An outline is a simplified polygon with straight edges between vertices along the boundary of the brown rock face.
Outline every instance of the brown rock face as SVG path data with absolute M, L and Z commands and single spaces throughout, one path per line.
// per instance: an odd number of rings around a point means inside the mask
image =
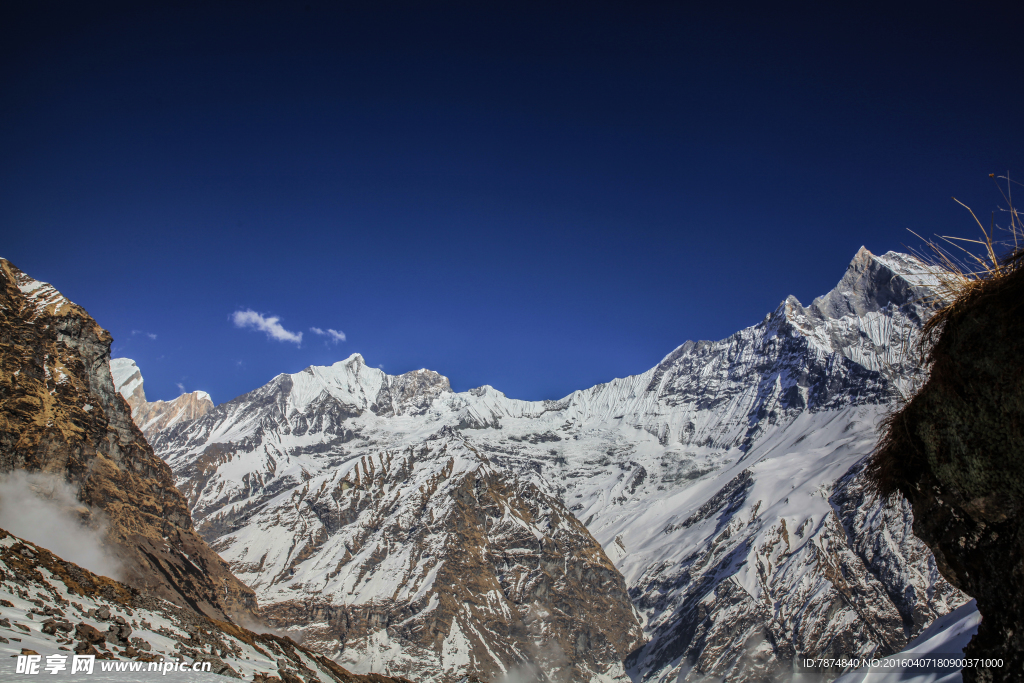
M 357 672 L 371 666 L 416 680 L 455 682 L 470 676 L 493 682 L 506 675 L 551 683 L 586 681 L 603 674 L 606 680 L 627 680 L 620 663 L 644 640 L 623 579 L 586 528 L 560 502 L 531 485 L 502 476 L 482 464 L 460 471 L 457 456 L 479 457 L 456 437 L 433 452 L 428 448 L 359 468 L 358 477 L 308 491 L 302 504 L 327 522 L 325 530 L 311 534 L 309 545 L 296 555 L 296 564 L 317 553 L 330 539 L 329 526 L 372 516 L 375 528 L 358 535 L 331 575 L 351 570 L 367 547 L 375 547 L 359 574 L 360 580 L 394 581 L 387 594 L 361 604 L 339 604 L 319 596 L 266 604 L 262 615 L 278 627 L 301 628 L 307 645 L 329 654 L 339 653 L 337 661 Z M 440 469 L 420 487 L 401 486 L 432 462 Z M 433 580 L 423 580 L 415 568 L 422 563 Z M 240 571 L 260 573 L 264 567 L 244 567 Z
M 1003 658 L 1003 668 L 964 668 L 964 681 L 1024 681 L 1024 438 L 1024 268 L 1019 267 L 1010 274 L 975 287 L 948 310 L 929 359 L 933 362 L 930 379 L 906 407 L 891 418 L 887 433 L 872 465 L 872 475 L 884 493 L 899 490 L 913 504 L 915 533 L 929 545 L 945 578 L 976 599 L 984 621 L 965 652 L 971 658 Z
M 208 396 L 202 392 L 193 392 L 184 394 L 171 401 L 161 401 L 147 402 L 144 406 L 140 406 L 139 412 L 134 420 L 148 439 L 150 435 L 158 432 L 177 423 L 193 420 L 205 414 L 214 407 L 212 402 Z
M 249 614 L 256 608 L 253 592 L 234 577 L 227 566 L 194 531 L 187 504 L 175 487 L 171 471 L 154 453 L 130 418 L 128 407 L 113 386 L 109 366 L 111 337 L 83 309 L 67 300 L 50 285 L 33 280 L 5 260 L 0 260 L 0 473 L 21 470 L 54 474 L 78 489 L 81 502 L 106 517 L 106 543 L 123 568 L 126 584 L 222 621 Z

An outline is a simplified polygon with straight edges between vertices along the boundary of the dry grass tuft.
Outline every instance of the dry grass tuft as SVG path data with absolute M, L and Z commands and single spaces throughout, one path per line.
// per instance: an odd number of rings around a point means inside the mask
M 931 299 L 937 311 L 924 327 L 924 339 L 934 341 L 936 333 L 947 319 L 955 314 L 971 297 L 973 291 L 1010 274 L 1024 263 L 1024 223 L 1012 200 L 1012 186 L 1023 185 L 1007 176 L 990 175 L 1007 205 L 999 211 L 1008 215 L 1009 223 L 1005 226 L 996 225 L 994 212 L 987 230 L 972 209 L 953 197 L 952 199 L 968 211 L 982 233 L 982 240 L 950 236 L 938 236 L 932 241 L 910 231 L 924 243 L 924 248 L 911 250 L 914 256 L 933 269 L 938 282 L 931 287 L 933 293 Z M 1006 189 L 999 185 L 999 180 L 1005 181 Z M 974 252 L 966 245 L 974 245 Z
M 905 495 L 925 470 L 940 469 L 934 473 L 957 488 L 981 490 L 980 481 L 975 475 L 988 466 L 971 466 L 961 455 L 955 457 L 936 442 L 937 432 L 921 432 L 923 415 L 931 414 L 936 396 L 957 397 L 959 401 L 976 392 L 965 366 L 975 361 L 965 359 L 961 346 L 964 332 L 958 328 L 970 318 L 969 328 L 982 310 L 1004 311 L 1012 322 L 1021 314 L 1024 297 L 1024 223 L 1012 202 L 1012 186 L 1021 185 L 1007 176 L 993 177 L 1007 207 L 999 210 L 1009 216 L 1008 226 L 996 226 L 995 213 L 987 230 L 971 209 L 954 198 L 971 213 L 982 234 L 982 240 L 937 235 L 936 240 L 924 240 L 924 250 L 913 254 L 930 268 L 937 282 L 931 286 L 931 302 L 937 310 L 924 327 L 919 348 L 923 364 L 930 369 L 930 376 L 917 395 L 906 400 L 881 424 L 881 437 L 867 472 L 870 481 L 879 492 L 889 495 L 901 490 Z M 954 471 L 963 476 L 961 481 L 953 482 Z M 992 349 L 979 349 L 978 353 L 983 355 Z M 999 185 L 998 180 L 1006 181 L 1005 189 Z

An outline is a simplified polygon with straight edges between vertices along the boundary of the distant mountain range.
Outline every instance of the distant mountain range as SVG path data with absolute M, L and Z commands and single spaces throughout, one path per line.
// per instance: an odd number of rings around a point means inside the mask
M 718 342 L 686 342 L 644 374 L 611 381 L 554 401 L 520 402 L 488 386 L 456 394 L 445 377 L 426 369 L 395 376 L 367 366 L 359 353 L 331 366 L 280 375 L 259 389 L 213 408 L 206 396 L 188 395 L 157 408 L 141 394 L 141 375 L 127 358 L 112 361 L 114 378 L 157 454 L 169 464 L 200 533 L 259 598 L 262 616 L 355 672 L 388 672 L 423 681 L 495 680 L 596 681 L 695 681 L 706 676 L 758 682 L 789 673 L 799 656 L 877 655 L 898 651 L 937 617 L 948 614 L 969 599 L 943 580 L 928 549 L 911 534 L 911 508 L 901 499 L 877 500 L 861 474 L 881 417 L 924 377 L 913 350 L 929 306 L 933 273 L 913 258 L 893 252 L 879 257 L 861 248 L 835 289 L 805 307 L 791 296 L 759 323 Z

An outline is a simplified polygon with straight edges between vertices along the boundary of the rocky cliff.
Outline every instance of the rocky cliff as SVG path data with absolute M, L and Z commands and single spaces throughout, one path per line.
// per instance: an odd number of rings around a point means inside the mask
M 102 528 L 107 548 L 120 564 L 123 581 L 141 590 L 222 621 L 251 614 L 256 606 L 253 592 L 234 577 L 225 562 L 193 531 L 189 506 L 175 487 L 171 470 L 152 450 L 132 420 L 127 406 L 114 387 L 109 369 L 111 337 L 83 309 L 64 298 L 56 289 L 23 273 L 5 260 L 0 260 L 0 473 L 20 470 L 50 474 L 75 487 L 93 526 Z
M 874 655 L 898 651 L 932 620 L 968 600 L 939 574 L 931 554 L 911 533 L 913 517 L 906 502 L 869 493 L 861 467 L 876 442 L 876 423 L 924 377 L 910 350 L 932 310 L 923 304 L 934 273 L 909 256 L 891 253 L 879 257 L 861 249 L 834 290 L 805 306 L 791 296 L 759 323 L 720 341 L 686 342 L 650 370 L 549 401 L 517 401 L 488 386 L 456 394 L 443 376 L 426 369 L 393 377 L 367 365 L 358 353 L 334 365 L 283 376 L 198 418 L 157 432 L 152 444 L 172 468 L 202 532 L 252 587 L 277 623 L 313 638 L 317 646 L 358 671 L 385 665 L 438 681 L 520 667 L 536 671 L 541 680 L 695 681 L 711 674 L 737 681 L 764 680 L 792 669 L 797 656 Z M 605 561 L 620 572 L 648 641 L 622 662 L 623 649 L 641 642 Z M 592 625 L 585 638 L 573 644 L 561 629 Z M 468 565 L 482 580 L 468 581 Z
M 1024 668 L 1024 361 L 1024 270 L 1020 256 L 1008 266 L 1008 274 L 971 286 L 940 316 L 929 351 L 930 377 L 913 399 L 891 418 L 870 472 L 883 493 L 899 492 L 911 502 L 915 518 L 914 530 L 933 550 L 941 572 L 952 583 L 976 598 L 983 620 L 965 653 L 972 658 L 1002 658 L 1004 667 L 964 669 L 964 681 L 1021 681 Z

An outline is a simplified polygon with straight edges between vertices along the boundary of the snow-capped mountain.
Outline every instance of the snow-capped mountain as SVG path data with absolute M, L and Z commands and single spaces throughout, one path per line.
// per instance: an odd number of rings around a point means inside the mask
M 214 405 L 208 392 L 196 391 L 183 394 L 171 401 L 147 401 L 144 390 L 141 372 L 133 360 L 125 358 L 111 359 L 110 368 L 115 388 L 127 402 L 131 410 L 132 419 L 147 438 L 151 440 L 159 431 L 173 426 L 179 422 L 194 420 L 209 412 Z
M 488 386 L 455 394 L 444 377 L 425 369 L 393 377 L 368 366 L 358 353 L 334 365 L 283 376 L 192 421 L 160 429 L 150 440 L 174 471 L 200 531 L 255 591 L 269 619 L 300 632 L 353 671 L 384 670 L 423 680 L 455 680 L 470 673 L 491 679 L 517 668 L 536 672 L 540 680 L 694 680 L 706 674 L 755 681 L 792 668 L 795 655 L 842 656 L 895 653 L 934 619 L 967 600 L 942 579 L 928 550 L 911 534 L 910 508 L 902 501 L 878 501 L 866 490 L 859 469 L 875 442 L 877 422 L 897 396 L 907 394 L 922 375 L 910 350 L 926 316 L 930 273 L 920 262 L 895 252 L 878 257 L 861 248 L 836 288 L 805 307 L 791 296 L 759 323 L 718 342 L 686 342 L 649 371 L 576 392 L 558 401 L 520 402 Z

